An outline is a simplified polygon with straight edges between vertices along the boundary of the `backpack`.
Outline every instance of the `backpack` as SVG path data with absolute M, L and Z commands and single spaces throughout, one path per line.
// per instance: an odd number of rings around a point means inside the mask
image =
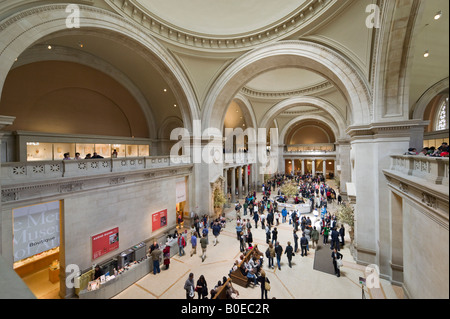
M 268 248 L 265 253 L 266 257 L 269 258 L 270 256 L 270 252 Z

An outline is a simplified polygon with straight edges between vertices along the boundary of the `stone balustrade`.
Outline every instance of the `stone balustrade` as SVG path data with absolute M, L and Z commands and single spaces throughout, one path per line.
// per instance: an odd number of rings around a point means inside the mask
M 190 164 L 190 157 L 186 156 L 179 156 L 174 160 L 167 156 L 152 156 L 148 157 L 107 158 L 100 159 L 96 159 L 57 161 L 9 162 L 11 163 L 2 163 L 1 168 L 1 185 L 8 185 L 27 182 L 51 180 L 58 178 L 72 178 L 101 175 L 111 173 L 123 173 L 141 170 L 160 168 Z
M 421 156 L 407 155 L 393 155 L 391 158 L 391 171 L 397 171 L 404 174 L 420 178 L 437 185 L 449 185 L 449 158 Z

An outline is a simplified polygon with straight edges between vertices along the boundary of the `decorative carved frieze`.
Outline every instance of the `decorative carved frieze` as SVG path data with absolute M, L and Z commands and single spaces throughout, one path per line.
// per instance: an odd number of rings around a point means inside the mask
M 63 184 L 59 185 L 59 192 L 61 193 L 65 193 L 78 191 L 82 190 L 82 188 L 83 184 L 80 182 L 75 182 L 73 183 Z

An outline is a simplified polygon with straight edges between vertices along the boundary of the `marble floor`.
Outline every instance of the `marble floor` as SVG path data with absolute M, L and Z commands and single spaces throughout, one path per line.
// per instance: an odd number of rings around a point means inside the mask
M 213 235 L 209 236 L 209 245 L 207 249 L 206 258 L 202 263 L 201 254 L 201 247 L 197 248 L 197 254 L 190 257 L 190 241 L 186 247 L 186 255 L 181 257 L 177 255 L 172 257 L 169 270 L 162 266 L 159 275 L 149 274 L 117 295 L 112 299 L 185 299 L 185 292 L 183 287 L 189 273 L 193 272 L 195 283 L 201 274 L 205 277 L 209 290 L 214 287 L 216 283 L 229 273 L 234 261 L 238 259 L 240 254 L 238 241 L 235 234 L 236 218 L 233 206 L 226 210 L 226 215 L 230 220 L 219 236 L 219 243 L 214 247 L 213 242 Z M 310 248 L 309 256 L 303 257 L 298 253 L 293 258 L 292 268 L 288 267 L 286 255 L 281 258 L 281 269 L 269 269 L 265 257 L 264 269 L 271 284 L 269 298 L 284 299 L 362 299 L 362 288 L 359 282 L 359 277 L 364 275 L 365 267 L 355 263 L 349 249 L 349 245 L 345 245 L 341 252 L 344 256 L 344 265 L 341 269 L 341 278 L 313 269 L 314 257 L 314 249 Z M 58 299 L 59 283 L 53 284 L 48 281 L 48 271 L 44 270 L 23 279 L 38 299 Z M 380 279 L 380 289 L 370 289 L 364 288 L 364 294 L 366 299 L 403 299 L 403 292 L 401 288 L 391 285 L 388 281 Z M 278 240 L 284 249 L 288 240 L 293 244 L 292 227 L 287 222 L 278 226 Z M 261 291 L 259 287 L 244 288 L 235 284 L 240 299 L 261 299 Z M 265 232 L 261 227 L 255 229 L 252 221 L 252 230 L 254 241 L 262 252 L 266 251 Z M 329 209 L 332 213 L 337 210 L 335 204 L 330 204 Z M 315 218 L 312 214 L 308 215 L 314 223 Z M 345 242 L 349 243 L 351 239 L 347 237 Z M 251 218 L 247 215 L 241 218 Z M 262 198 L 260 193 L 257 198 Z
M 219 236 L 219 242 L 215 247 L 212 243 L 213 237 L 209 235 L 210 243 L 207 249 L 206 259 L 202 261 L 199 247 L 196 255 L 190 256 L 190 241 L 186 247 L 186 255 L 172 257 L 169 269 L 165 270 L 163 265 L 158 275 L 149 274 L 113 298 L 118 299 L 185 299 L 185 293 L 183 286 L 190 272 L 194 273 L 194 282 L 202 275 L 206 278 L 209 290 L 214 287 L 216 283 L 229 273 L 234 261 L 238 259 L 240 254 L 238 241 L 235 234 L 236 218 L 234 208 L 229 208 L 226 213 L 227 217 L 231 219 Z M 267 258 L 263 267 L 271 284 L 271 289 L 268 295 L 269 298 L 283 299 L 362 299 L 362 288 L 359 282 L 359 277 L 364 275 L 365 267 L 355 263 L 347 245 L 340 251 L 344 256 L 344 265 L 341 271 L 341 278 L 313 269 L 314 257 L 314 252 L 312 248 L 306 258 L 297 253 L 293 258 L 292 268 L 289 268 L 285 254 L 281 261 L 281 270 L 267 268 Z M 403 299 L 403 293 L 400 287 L 393 286 L 387 281 L 380 278 L 380 289 L 370 289 L 364 288 L 364 294 L 366 299 Z M 293 244 L 292 228 L 287 222 L 278 226 L 278 240 L 284 248 L 289 240 Z M 261 291 L 259 287 L 244 288 L 235 284 L 234 286 L 239 292 L 239 299 L 261 299 Z M 253 222 L 252 230 L 254 241 L 262 252 L 266 251 L 265 232 L 261 227 L 255 230 Z M 329 208 L 332 213 L 337 208 L 332 204 Z M 309 215 L 313 222 L 316 217 Z M 251 218 L 247 215 L 241 218 Z M 347 237 L 345 242 L 351 241 Z

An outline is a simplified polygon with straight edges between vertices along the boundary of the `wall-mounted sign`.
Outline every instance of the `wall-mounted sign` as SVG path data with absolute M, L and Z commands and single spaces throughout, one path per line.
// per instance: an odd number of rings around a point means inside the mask
M 119 229 L 117 226 L 116 228 L 106 231 L 91 237 L 92 243 L 92 258 L 93 260 L 97 258 L 114 250 L 119 248 Z
M 14 262 L 24 259 L 59 246 L 60 242 L 60 230 L 59 226 L 60 206 L 60 201 L 55 201 L 46 203 L 34 205 L 13 209 L 13 242 Z
M 166 209 L 159 212 L 152 214 L 152 231 L 155 231 L 167 225 L 167 209 Z

